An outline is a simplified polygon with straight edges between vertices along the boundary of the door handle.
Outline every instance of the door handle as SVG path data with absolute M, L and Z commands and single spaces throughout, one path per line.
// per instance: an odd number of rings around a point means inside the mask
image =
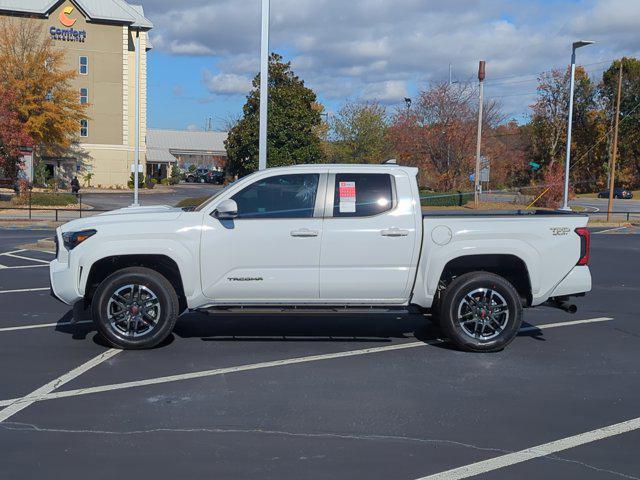
M 290 235 L 293 237 L 301 237 L 305 238 L 312 237 L 316 237 L 319 235 L 319 231 L 315 230 L 312 230 L 305 228 L 297 230 L 290 231 Z
M 391 229 L 382 230 L 381 233 L 382 236 L 393 237 L 405 237 L 409 235 L 409 231 L 407 230 L 400 229 L 396 228 L 389 228 Z

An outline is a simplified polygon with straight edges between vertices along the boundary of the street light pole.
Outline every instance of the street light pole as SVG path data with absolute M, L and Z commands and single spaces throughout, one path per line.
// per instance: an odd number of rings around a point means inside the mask
M 269 35 L 270 13 L 270 0 L 262 0 L 262 27 L 261 50 L 261 68 L 260 72 L 261 79 L 260 84 L 259 139 L 259 170 L 264 170 L 267 166 L 267 133 L 268 111 L 268 86 L 269 74 L 268 69 L 269 65 Z
M 618 143 L 619 120 L 620 114 L 620 107 L 622 86 L 623 66 L 621 58 L 619 69 L 618 85 L 616 105 L 615 121 L 615 125 L 612 156 L 610 164 L 609 181 L 609 195 L 607 211 L 607 221 L 611 222 L 611 213 L 613 210 L 614 197 L 615 177 Z
M 478 76 L 479 84 L 479 105 L 478 126 L 477 137 L 476 162 L 474 180 L 474 202 L 476 209 L 479 206 L 480 180 L 481 144 L 482 134 L 483 106 L 483 84 L 485 77 L 485 61 L 480 61 L 479 64 Z
M 575 72 L 576 50 L 579 48 L 595 43 L 592 41 L 580 41 L 572 43 L 571 71 L 570 76 L 569 110 L 568 113 L 568 121 L 567 140 L 566 151 L 565 170 L 564 193 L 562 210 L 567 211 L 571 210 L 568 205 L 569 197 L 569 183 L 571 147 L 572 125 L 575 81 Z
M 135 114 L 135 132 L 134 137 L 135 141 L 134 152 L 134 200 L 132 206 L 136 207 L 139 206 L 139 176 L 140 154 L 140 84 L 140 31 L 136 30 L 135 47 L 135 98 L 134 102 Z

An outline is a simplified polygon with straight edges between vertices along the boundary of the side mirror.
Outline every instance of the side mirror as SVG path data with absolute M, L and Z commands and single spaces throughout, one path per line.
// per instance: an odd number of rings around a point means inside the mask
M 222 220 L 227 219 L 232 219 L 236 218 L 238 214 L 237 211 L 238 209 L 237 204 L 233 199 L 228 199 L 221 202 L 218 206 L 214 213 L 215 217 Z

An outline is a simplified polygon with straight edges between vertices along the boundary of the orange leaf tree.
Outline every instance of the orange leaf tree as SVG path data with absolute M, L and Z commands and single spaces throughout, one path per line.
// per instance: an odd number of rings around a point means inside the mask
M 70 84 L 76 75 L 75 70 L 65 69 L 64 52 L 57 48 L 35 20 L 27 19 L 18 20 L 5 18 L 0 20 L 0 28 L 4 34 L 0 38 L 0 87 L 5 91 L 12 92 L 13 96 L 10 107 L 24 127 L 26 134 L 33 140 L 36 156 L 51 155 L 63 155 L 75 143 L 80 127 L 80 121 L 87 118 L 85 112 L 86 105 L 80 105 L 78 93 Z

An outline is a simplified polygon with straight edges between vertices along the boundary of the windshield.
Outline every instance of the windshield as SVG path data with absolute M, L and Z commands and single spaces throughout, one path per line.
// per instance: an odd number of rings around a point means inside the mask
M 200 211 L 202 210 L 214 200 L 226 191 L 233 185 L 237 182 L 233 182 L 231 183 L 230 183 L 210 197 L 194 209 L 193 211 Z

